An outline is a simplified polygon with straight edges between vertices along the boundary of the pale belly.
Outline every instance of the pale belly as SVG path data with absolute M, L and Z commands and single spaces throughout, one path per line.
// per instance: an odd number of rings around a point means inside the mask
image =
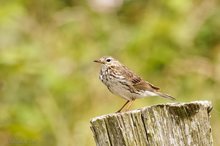
M 133 100 L 137 98 L 139 98 L 142 96 L 140 94 L 136 93 L 131 93 L 128 89 L 124 87 L 119 85 L 115 85 L 115 86 L 108 87 L 108 88 L 112 93 L 121 97 L 127 100 Z
M 107 86 L 110 91 L 114 94 L 119 96 L 127 100 L 133 100 L 139 98 L 147 97 L 152 96 L 158 96 L 154 93 L 149 91 L 137 91 L 139 92 L 135 91 L 137 92 L 131 91 L 129 91 L 128 87 L 120 84 L 121 83 L 115 83 L 114 86 L 109 86 L 109 87 Z
M 112 93 L 123 98 L 127 100 L 133 100 L 139 98 L 141 98 L 149 96 L 158 96 L 154 93 L 149 91 L 136 91 L 135 89 L 135 92 L 133 88 L 133 90 L 129 89 L 133 87 L 126 86 L 125 84 L 118 82 L 120 81 L 110 79 L 110 77 L 107 81 L 105 77 L 104 79 L 104 76 L 100 75 L 99 77 L 100 79 L 107 87 Z

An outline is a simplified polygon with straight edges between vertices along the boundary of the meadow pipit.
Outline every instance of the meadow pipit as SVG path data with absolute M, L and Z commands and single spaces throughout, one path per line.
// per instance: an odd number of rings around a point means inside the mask
M 172 99 L 174 100 L 175 98 L 169 95 L 159 92 L 159 88 L 144 80 L 140 77 L 138 76 L 117 60 L 112 57 L 108 56 L 109 57 L 103 57 L 99 59 L 94 61 L 95 62 L 102 64 L 100 72 L 99 78 L 107 87 L 112 93 L 121 97 L 127 100 L 127 102 L 116 112 L 120 112 L 125 108 L 126 104 L 127 106 L 126 110 L 128 110 L 135 99 L 150 96 L 160 96 L 166 98 Z

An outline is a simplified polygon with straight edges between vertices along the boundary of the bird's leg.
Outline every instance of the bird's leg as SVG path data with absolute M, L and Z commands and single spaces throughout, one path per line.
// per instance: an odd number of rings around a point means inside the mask
M 115 113 L 117 113 L 121 112 L 124 107 L 130 102 L 128 99 L 127 102 Z
M 125 109 L 125 111 L 128 111 L 132 105 L 135 100 L 131 100 L 128 105 Z

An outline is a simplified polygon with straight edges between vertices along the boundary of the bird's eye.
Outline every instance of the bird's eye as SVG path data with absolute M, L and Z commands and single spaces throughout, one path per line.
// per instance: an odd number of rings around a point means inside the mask
M 105 60 L 108 62 L 110 62 L 112 60 L 109 58 Z

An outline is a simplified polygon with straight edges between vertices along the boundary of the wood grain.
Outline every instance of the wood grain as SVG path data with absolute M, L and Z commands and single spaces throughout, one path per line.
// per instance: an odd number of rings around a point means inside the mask
M 211 102 L 207 101 L 194 101 L 196 102 L 184 103 L 172 103 L 156 105 L 140 109 L 122 113 L 115 113 L 94 118 L 91 121 L 91 129 L 93 133 L 97 146 L 178 146 L 212 146 L 213 144 L 211 132 L 210 119 L 210 112 L 212 108 Z

